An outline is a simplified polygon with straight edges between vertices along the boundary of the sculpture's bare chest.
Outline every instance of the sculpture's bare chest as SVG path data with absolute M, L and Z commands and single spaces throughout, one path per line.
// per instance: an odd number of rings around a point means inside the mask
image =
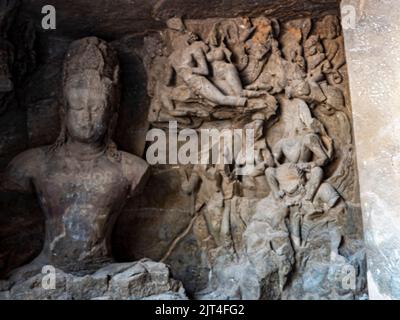
M 59 208 L 66 207 L 72 204 L 80 204 L 84 206 L 92 205 L 99 209 L 109 207 L 122 196 L 126 195 L 129 185 L 121 170 L 116 166 L 104 159 L 99 159 L 87 161 L 79 161 L 75 159 L 66 159 L 59 162 L 50 162 L 36 180 L 36 187 L 46 203 L 46 198 L 53 199 L 57 199 Z

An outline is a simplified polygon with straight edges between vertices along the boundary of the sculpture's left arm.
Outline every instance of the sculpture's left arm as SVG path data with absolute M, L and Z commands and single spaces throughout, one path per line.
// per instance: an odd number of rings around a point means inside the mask
M 0 191 L 10 191 L 22 193 L 32 193 L 34 189 L 33 181 L 36 174 L 40 171 L 40 167 L 42 162 L 40 158 L 43 152 L 39 149 L 30 149 L 16 156 L 10 163 L 7 167 L 5 171 L 1 176 L 0 185 Z
M 129 197 L 134 196 L 142 192 L 144 187 L 147 182 L 150 175 L 150 168 L 149 164 L 145 161 L 137 156 L 122 152 L 124 153 L 122 158 L 124 174 L 131 183 L 130 188 Z
M 206 56 L 205 52 L 201 49 L 200 48 L 197 50 L 192 54 L 197 65 L 196 67 L 192 67 L 192 72 L 195 74 L 206 76 L 210 75 L 209 74 L 209 70 L 206 58 Z
M 314 161 L 310 162 L 311 167 L 321 167 L 325 165 L 329 160 L 328 156 L 323 149 L 321 139 L 315 134 L 311 134 L 306 137 L 306 143 L 307 147 L 311 150 L 315 157 Z

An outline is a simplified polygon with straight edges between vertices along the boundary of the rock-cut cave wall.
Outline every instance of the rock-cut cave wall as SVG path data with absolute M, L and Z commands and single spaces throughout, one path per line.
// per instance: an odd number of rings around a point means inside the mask
M 61 74 L 65 52 L 73 40 L 88 36 L 98 36 L 111 43 L 118 53 L 121 67 L 122 97 L 115 140 L 121 149 L 144 157 L 149 146 L 144 139 L 149 129 L 159 128 L 167 132 L 169 121 L 176 121 L 180 129 L 226 128 L 231 129 L 252 128 L 261 132 L 255 144 L 262 157 L 262 168 L 250 176 L 235 176 L 232 166 L 154 165 L 150 179 L 143 193 L 129 202 L 117 222 L 113 235 L 113 248 L 117 261 L 133 261 L 144 257 L 167 262 L 175 278 L 182 281 L 189 296 L 196 298 L 298 299 L 329 298 L 353 299 L 362 297 L 366 290 L 364 249 L 347 72 L 337 1 L 212 1 L 99 1 L 77 0 L 69 2 L 61 1 L 22 0 L 5 2 L 0 8 L 1 72 L 13 82 L 13 87 L 0 89 L 0 171 L 18 153 L 29 148 L 53 143 L 61 126 L 58 113 L 61 102 Z M 34 258 L 40 251 L 43 240 L 43 217 L 34 197 L 3 192 L 0 198 L 0 271 L 2 275 Z M 41 29 L 41 7 L 47 4 L 55 5 L 57 15 L 57 30 Z M 200 74 L 186 71 L 188 58 L 194 69 L 193 59 L 204 59 L 207 71 Z

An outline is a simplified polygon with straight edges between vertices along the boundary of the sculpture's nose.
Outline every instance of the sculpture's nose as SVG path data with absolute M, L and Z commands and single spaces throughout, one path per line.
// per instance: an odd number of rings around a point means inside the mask
M 91 121 L 91 116 L 90 112 L 87 108 L 83 108 L 83 110 L 81 112 L 81 122 L 86 125 L 88 125 Z
M 9 78 L 4 76 L 0 76 L 0 92 L 9 92 L 13 90 L 13 82 Z

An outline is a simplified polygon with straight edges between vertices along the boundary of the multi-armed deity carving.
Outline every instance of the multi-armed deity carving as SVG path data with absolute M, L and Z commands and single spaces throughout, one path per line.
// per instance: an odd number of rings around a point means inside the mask
M 324 260 L 329 269 L 323 277 L 330 277 L 342 267 L 351 264 L 350 259 L 339 254 L 344 237 L 354 236 L 346 233 L 346 216 L 352 212 L 349 203 L 356 202 L 350 116 L 347 95 L 347 84 L 344 53 L 339 18 L 328 15 L 319 20 L 301 19 L 280 23 L 276 20 L 265 17 L 185 21 L 175 17 L 167 22 L 168 29 L 161 36 L 159 53 L 148 61 L 148 93 L 152 97 L 148 120 L 156 127 L 166 127 L 169 120 L 177 121 L 181 128 L 201 129 L 210 127 L 252 129 L 255 156 L 249 170 L 244 146 L 234 153 L 232 163 L 183 166 L 183 191 L 196 197 L 194 211 L 202 214 L 210 236 L 214 242 L 214 249 L 206 249 L 214 278 L 209 292 L 252 298 L 290 298 L 299 293 L 298 286 L 303 285 L 302 293 L 312 295 L 315 288 L 306 289 L 307 275 L 318 259 Z M 245 280 L 236 278 L 238 265 L 247 268 L 245 274 L 253 274 L 259 289 L 256 293 L 246 289 Z M 324 294 L 331 297 L 357 295 L 362 288 L 339 291 L 333 282 L 327 281 Z M 324 243 L 325 249 L 317 248 L 315 242 L 317 238 Z M 236 279 L 229 289 L 226 285 L 231 279 Z M 265 286 L 276 288 L 268 294 Z

